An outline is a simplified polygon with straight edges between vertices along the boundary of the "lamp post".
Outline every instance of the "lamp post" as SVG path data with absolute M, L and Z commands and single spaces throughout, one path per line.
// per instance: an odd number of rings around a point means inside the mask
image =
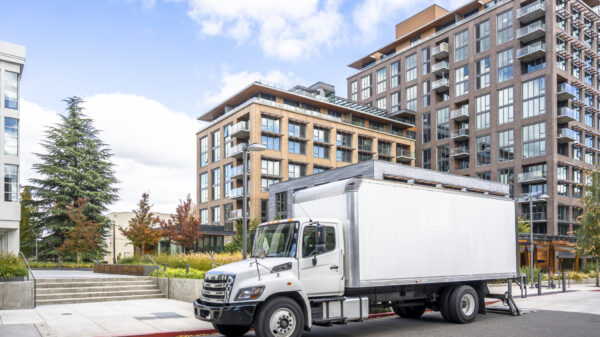
M 248 169 L 247 165 L 248 157 L 249 152 L 257 152 L 261 151 L 266 150 L 266 146 L 259 143 L 254 143 L 249 145 L 245 145 L 243 148 L 243 205 L 242 209 L 243 225 L 243 259 L 247 259 L 247 221 L 248 193 Z
M 117 264 L 116 259 L 116 224 L 113 220 L 113 240 L 112 244 L 113 252 L 113 265 L 115 265 Z M 143 255 L 143 252 L 142 253 Z
M 531 283 L 530 287 L 534 289 L 534 254 L 533 231 L 533 201 L 543 201 L 549 199 L 548 195 L 542 194 L 540 191 L 535 193 L 529 193 L 524 196 L 525 200 L 529 201 L 529 213 L 530 235 L 530 273 Z

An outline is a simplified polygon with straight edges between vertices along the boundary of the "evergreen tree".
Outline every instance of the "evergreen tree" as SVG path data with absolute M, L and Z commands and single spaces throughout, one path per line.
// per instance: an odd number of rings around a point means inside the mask
M 152 206 L 149 202 L 149 193 L 143 193 L 141 199 L 138 204 L 138 209 L 133 211 L 135 215 L 132 219 L 129 220 L 129 227 L 125 228 L 119 226 L 119 229 L 124 236 L 129 239 L 134 247 L 134 254 L 135 252 L 135 248 L 139 248 L 140 255 L 144 255 L 146 246 L 155 246 L 162 236 L 162 231 L 160 228 L 160 221 L 159 217 L 154 215 L 151 211 Z
M 98 130 L 93 127 L 92 121 L 83 114 L 83 100 L 78 97 L 71 97 L 64 100 L 67 105 L 67 114 L 61 116 L 61 123 L 47 128 L 46 137 L 41 144 L 46 152 L 42 154 L 36 154 L 40 163 L 33 164 L 33 168 L 38 174 L 40 178 L 32 179 L 30 189 L 39 212 L 39 229 L 44 231 L 45 235 L 39 246 L 39 254 L 45 258 L 56 258 L 58 254 L 57 248 L 62 245 L 67 234 L 74 227 L 74 223 L 67 214 L 68 207 L 74 206 L 79 198 L 86 200 L 85 214 L 88 219 L 99 224 L 99 256 L 107 253 L 105 239 L 112 223 L 103 213 L 107 211 L 107 206 L 118 200 L 115 176 L 111 159 L 112 155 L 106 144 L 100 140 Z
M 61 246 L 56 249 L 61 254 L 68 253 L 76 255 L 76 261 L 78 265 L 82 262 L 82 256 L 84 253 L 99 259 L 100 246 L 102 243 L 99 228 L 100 224 L 88 218 L 85 214 L 85 209 L 88 203 L 85 199 L 78 198 L 74 206 L 67 206 L 66 213 L 68 217 L 75 225 L 67 232 L 66 237 Z
M 34 223 L 36 214 L 30 190 L 28 187 L 24 187 L 20 197 L 21 203 L 20 202 L 21 209 L 20 232 L 20 250 L 28 257 L 35 255 L 35 241 L 39 235 L 37 228 Z

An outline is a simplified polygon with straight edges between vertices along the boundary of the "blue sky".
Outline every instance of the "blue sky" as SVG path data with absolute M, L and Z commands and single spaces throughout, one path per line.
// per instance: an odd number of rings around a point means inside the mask
M 125 114 L 135 115 L 144 122 L 150 101 L 156 110 L 155 119 L 145 121 L 158 123 L 172 114 L 180 113 L 192 119 L 259 77 L 287 86 L 323 81 L 335 85 L 338 95 L 346 97 L 346 78 L 355 71 L 346 65 L 394 40 L 394 24 L 434 3 L 399 0 L 322 1 L 316 0 L 230 0 L 52 0 L 0 0 L 3 15 L 0 40 L 27 46 L 27 59 L 21 84 L 22 112 L 24 122 L 38 123 L 30 128 L 38 131 L 53 120 L 49 112 L 63 111 L 61 99 L 74 94 L 88 99 L 90 113 L 105 130 L 116 126 L 101 120 L 103 115 L 110 115 L 117 119 Z M 156 169 L 153 159 L 136 158 L 130 144 L 118 143 L 113 136 L 108 142 L 119 159 L 138 160 Z M 192 168 L 179 185 L 194 195 L 195 185 Z M 191 131 L 191 146 L 184 153 L 192 167 L 195 158 Z M 33 152 L 40 137 L 33 134 L 23 144 L 25 152 L 29 141 Z M 463 0 L 437 1 L 446 8 L 455 8 Z M 120 207 L 129 207 L 134 196 L 142 193 L 136 188 Z M 165 139 L 172 133 L 182 133 L 175 125 L 173 130 L 163 130 Z M 36 159 L 25 156 L 23 160 L 26 166 Z M 157 135 L 141 133 L 141 141 Z M 122 112 L 116 115 L 100 109 L 111 109 Z M 176 189 L 179 196 L 185 192 L 181 187 Z M 116 128 L 110 132 L 128 132 Z

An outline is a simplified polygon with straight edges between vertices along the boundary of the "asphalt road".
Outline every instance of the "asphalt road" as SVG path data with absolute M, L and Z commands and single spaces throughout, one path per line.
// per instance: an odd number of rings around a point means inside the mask
M 374 319 L 361 323 L 353 323 L 330 327 L 318 327 L 309 332 L 304 332 L 303 337 L 330 337 L 367 336 L 371 337 L 408 336 L 497 336 L 524 336 L 528 337 L 539 336 L 548 337 L 557 336 L 566 337 L 571 336 L 575 337 L 600 336 L 600 315 L 552 311 L 535 311 L 518 317 L 500 314 L 479 315 L 476 321 L 470 324 L 462 325 L 444 322 L 439 313 L 426 313 L 421 319 L 405 319 L 394 317 Z M 246 334 L 246 336 L 255 336 L 254 332 Z

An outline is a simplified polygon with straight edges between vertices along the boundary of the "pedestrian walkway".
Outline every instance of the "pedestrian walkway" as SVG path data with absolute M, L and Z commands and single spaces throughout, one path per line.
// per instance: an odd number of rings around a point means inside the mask
M 0 337 L 15 337 L 25 336 L 38 337 L 122 336 L 178 331 L 195 331 L 213 328 L 211 324 L 198 320 L 194 316 L 193 307 L 191 303 L 181 301 L 164 299 L 137 300 L 57 305 L 46 305 L 27 310 L 0 310 Z

